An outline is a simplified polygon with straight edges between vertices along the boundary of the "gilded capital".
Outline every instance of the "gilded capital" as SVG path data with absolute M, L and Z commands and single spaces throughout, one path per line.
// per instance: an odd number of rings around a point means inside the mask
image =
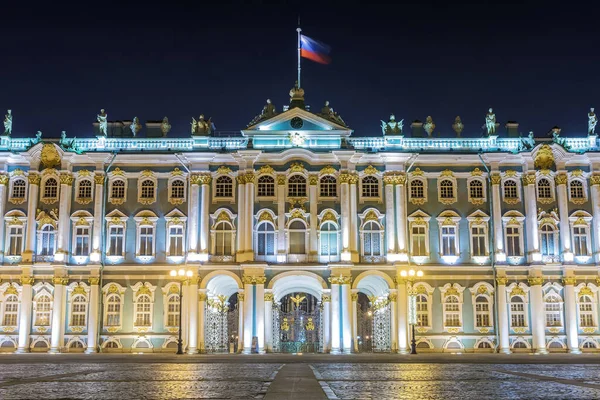
M 491 181 L 492 185 L 499 185 L 501 182 L 501 176 L 499 173 L 495 173 L 491 175 Z
M 405 185 L 406 184 L 406 180 L 407 178 L 405 173 L 399 173 L 397 176 L 397 184 L 401 185 Z
M 564 173 L 560 173 L 555 176 L 555 181 L 556 185 L 558 185 L 567 184 L 568 178 L 567 174 Z
M 245 174 L 245 183 L 254 183 L 255 181 L 256 176 L 255 176 L 254 172 L 249 172 Z
M 246 176 L 242 174 L 236 177 L 236 180 L 238 184 L 243 185 L 246 183 Z
M 0 185 L 7 185 L 9 178 L 7 174 L 2 173 L 1 175 L 0 173 Z
M 496 278 L 497 285 L 502 285 L 506 286 L 508 282 L 508 278 L 506 277 L 500 277 Z
M 202 292 L 198 294 L 198 297 L 199 301 L 206 301 L 207 299 L 207 294 L 203 292 Z
M 528 282 L 531 286 L 540 285 L 543 283 L 543 278 L 541 277 L 530 277 L 529 279 L 528 277 Z
M 352 293 L 351 295 L 351 299 L 353 302 L 358 300 L 358 293 Z
M 328 279 L 331 284 L 340 284 L 345 285 L 343 284 L 348 284 L 348 285 L 352 283 L 352 277 L 350 276 L 345 276 L 341 275 L 336 277 L 331 277 Z
M 523 176 L 523 183 L 526 185 L 534 185 L 536 182 L 536 177 L 535 173 L 528 173 L 524 175 Z
M 277 175 L 277 184 L 280 185 L 285 185 L 286 183 L 286 176 L 281 174 Z
M 56 285 L 67 285 L 69 281 L 68 277 L 53 277 L 52 282 Z
M 194 185 L 210 184 L 212 178 L 210 174 L 206 173 L 195 173 L 190 176 L 190 182 L 193 186 Z
M 386 172 L 383 177 L 383 181 L 385 185 L 394 185 L 396 182 L 396 177 L 395 173 L 391 172 Z
M 328 294 L 323 294 L 321 300 L 323 303 L 328 302 L 332 301 L 331 300 L 331 296 Z
M 95 184 L 99 185 L 103 185 L 104 183 L 105 178 L 104 176 L 99 174 L 95 174 L 94 177 Z
M 318 183 L 318 175 L 310 175 L 309 178 L 309 184 L 312 185 L 317 185 Z
M 28 180 L 30 184 L 39 185 L 41 179 L 39 174 L 37 173 L 30 172 L 28 176 Z
M 600 185 L 600 174 L 593 174 L 590 178 L 591 185 Z
M 92 277 L 88 278 L 88 283 L 91 285 L 98 285 L 100 282 L 100 278 L 98 277 Z
M 72 185 L 73 181 L 73 175 L 70 173 L 64 172 L 60 174 L 60 183 L 66 185 Z
M 396 293 L 392 293 L 388 295 L 388 299 L 392 302 L 396 302 L 397 300 L 397 295 Z
M 238 293 L 238 300 L 239 302 L 243 302 L 245 297 L 243 293 Z
M 24 285 L 32 285 L 34 281 L 34 278 L 30 276 L 21 276 L 20 279 L 21 284 Z
M 348 183 L 353 184 L 357 184 L 359 179 L 358 175 L 354 174 L 350 174 L 348 179 Z
M 248 275 L 244 274 L 242 277 L 242 282 L 245 284 L 264 284 L 266 281 L 266 276 L 262 275 Z
M 272 293 L 265 293 L 264 296 L 264 301 L 273 302 L 274 298 L 274 294 Z
M 577 281 L 576 277 L 564 277 L 562 280 L 564 285 L 575 285 Z

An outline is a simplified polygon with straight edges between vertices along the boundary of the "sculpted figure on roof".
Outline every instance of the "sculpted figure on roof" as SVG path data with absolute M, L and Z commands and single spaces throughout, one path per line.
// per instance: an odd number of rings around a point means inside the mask
M 106 136 L 107 134 L 107 127 L 108 123 L 107 122 L 107 114 L 104 109 L 100 109 L 100 114 L 97 115 L 97 120 L 99 124 L 99 130 L 100 134 Z
M 494 113 L 492 108 L 488 108 L 490 109 L 486 115 L 485 125 L 487 132 L 488 135 L 495 135 L 496 131 L 496 117 Z
M 595 135 L 595 130 L 596 124 L 597 126 L 598 119 L 594 111 L 594 108 L 590 108 L 590 112 L 588 114 L 588 134 L 591 135 Z
M 403 120 L 397 121 L 396 122 L 395 115 L 391 113 L 389 121 L 387 123 L 382 120 L 382 131 L 384 135 L 389 134 L 398 134 L 402 133 L 403 125 Z

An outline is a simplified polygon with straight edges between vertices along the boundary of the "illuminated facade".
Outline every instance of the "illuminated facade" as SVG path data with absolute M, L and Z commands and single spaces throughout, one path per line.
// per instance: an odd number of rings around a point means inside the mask
M 138 120 L 109 122 L 104 111 L 98 116 L 94 138 L 49 140 L 0 137 L 0 213 L 3 217 L 0 232 L 0 347 L 1 351 L 104 352 L 175 351 L 181 306 L 183 341 L 187 352 L 407 352 L 410 346 L 409 293 L 415 300 L 416 340 L 420 351 L 506 352 L 597 351 L 600 344 L 598 301 L 600 249 L 600 155 L 594 129 L 577 137 L 562 138 L 556 127 L 551 138 L 520 137 L 514 121 L 500 129 L 491 110 L 486 117 L 486 131 L 481 138 L 460 138 L 463 127 L 459 117 L 452 126 L 457 137 L 437 137 L 432 118 L 406 126 L 392 117 L 375 136 L 357 136 L 329 106 L 312 113 L 304 103 L 303 89 L 293 88 L 289 106 L 279 113 L 269 101 L 263 111 L 238 135 L 220 136 L 203 117 L 192 122 L 192 134 L 186 138 L 171 138 L 169 120 L 145 123 L 145 135 Z M 179 284 L 168 273 L 181 267 L 193 271 L 194 277 L 182 282 L 183 301 L 180 305 Z M 424 271 L 423 278 L 404 277 L 401 273 L 412 268 Z

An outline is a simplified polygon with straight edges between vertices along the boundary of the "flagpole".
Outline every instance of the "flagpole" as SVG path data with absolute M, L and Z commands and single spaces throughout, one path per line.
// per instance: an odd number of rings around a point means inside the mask
M 298 26 L 297 31 L 298 35 L 297 56 L 298 70 L 298 74 L 297 79 L 299 89 L 301 86 L 301 34 L 301 30 L 300 26 Z M 300 25 L 300 20 L 298 17 L 298 25 Z

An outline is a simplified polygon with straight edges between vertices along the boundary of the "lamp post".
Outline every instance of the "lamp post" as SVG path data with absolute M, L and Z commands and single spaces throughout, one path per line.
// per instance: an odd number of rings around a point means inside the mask
M 411 270 L 401 270 L 400 273 L 401 277 L 406 279 L 410 285 L 408 289 L 409 301 L 409 323 L 411 326 L 412 335 L 411 346 L 411 354 L 417 354 L 416 346 L 415 327 L 417 323 L 416 294 L 417 295 L 413 284 L 415 279 L 415 277 L 422 278 L 424 274 L 423 271 L 419 270 L 409 269 Z
M 178 269 L 180 270 L 170 270 L 170 277 L 179 277 L 179 314 L 178 335 L 177 350 L 176 355 L 184 354 L 183 350 L 182 331 L 182 297 L 183 299 L 182 286 L 183 282 L 186 278 L 190 279 L 193 275 L 193 270 Z

